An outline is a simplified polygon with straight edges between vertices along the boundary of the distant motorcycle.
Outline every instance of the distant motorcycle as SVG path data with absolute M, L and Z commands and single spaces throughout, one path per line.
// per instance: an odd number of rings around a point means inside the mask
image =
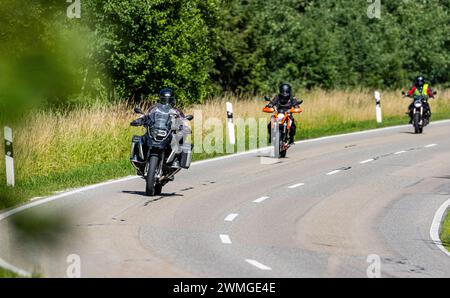
M 152 196 L 161 194 L 163 186 L 169 182 L 174 180 L 174 175 L 179 172 L 182 168 L 189 169 L 192 158 L 192 144 L 185 142 L 185 136 L 191 133 L 188 127 L 183 125 L 184 120 L 192 120 L 193 116 L 189 115 L 182 119 L 179 115 L 170 105 L 157 104 L 149 114 L 144 114 L 140 108 L 136 107 L 134 112 L 143 115 L 131 123 L 132 126 L 144 126 L 147 132 L 142 136 L 133 136 L 131 148 L 131 155 L 130 159 L 131 163 L 137 171 L 138 175 L 143 177 L 146 181 L 146 195 Z
M 431 114 L 429 109 L 428 100 L 428 96 L 420 95 L 415 95 L 413 99 L 413 103 L 410 108 L 409 115 L 413 115 L 412 116 L 411 122 L 414 128 L 415 134 L 420 134 L 423 132 L 423 128 L 429 124 L 430 120 L 430 116 Z M 403 96 L 406 96 L 405 92 L 401 92 Z M 432 93 L 435 95 L 438 93 L 434 92 Z
M 271 136 L 271 142 L 274 147 L 275 157 L 278 158 L 285 158 L 289 147 L 289 132 L 293 121 L 292 114 L 297 113 L 301 113 L 302 111 L 301 107 L 295 108 L 291 108 L 288 110 L 278 110 L 274 107 L 267 107 L 267 106 L 263 108 L 263 112 L 268 113 L 273 113 L 271 120 L 272 135 Z M 265 97 L 266 102 L 271 100 L 269 98 Z

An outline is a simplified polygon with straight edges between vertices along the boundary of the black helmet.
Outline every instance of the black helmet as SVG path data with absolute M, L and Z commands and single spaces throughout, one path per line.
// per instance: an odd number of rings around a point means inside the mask
M 291 97 L 291 86 L 288 84 L 281 84 L 279 87 L 279 92 L 280 100 L 283 102 L 287 102 Z
M 420 75 L 416 77 L 415 82 L 415 86 L 417 87 L 421 87 L 425 84 L 425 80 L 424 76 Z
M 175 105 L 176 101 L 175 94 L 173 90 L 169 88 L 164 88 L 166 89 L 162 89 L 159 94 L 160 102 L 162 104 L 169 104 L 173 106 Z

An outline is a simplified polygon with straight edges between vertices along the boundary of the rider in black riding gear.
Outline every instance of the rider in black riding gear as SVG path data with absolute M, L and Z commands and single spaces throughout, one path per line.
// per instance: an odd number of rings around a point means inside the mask
M 298 108 L 303 101 L 298 99 L 292 95 L 292 87 L 288 84 L 284 83 L 279 86 L 279 94 L 276 95 L 267 106 L 268 107 L 272 108 L 272 107 L 276 108 L 278 112 L 283 112 L 287 111 L 293 107 Z M 292 124 L 290 129 L 289 138 L 289 144 L 293 144 L 296 132 L 296 125 L 294 119 L 291 114 Z M 269 138 L 269 143 L 271 139 L 271 125 L 269 122 L 268 126 Z
M 185 118 L 185 117 L 184 113 L 175 107 L 176 103 L 176 99 L 175 94 L 173 90 L 169 88 L 165 88 L 159 91 L 159 100 L 157 104 L 153 105 L 148 109 L 147 113 L 131 123 L 132 127 L 133 126 L 141 125 L 143 121 L 145 121 L 146 117 L 151 114 L 153 110 L 158 108 L 158 104 L 164 105 L 170 105 L 171 110 L 177 113 L 177 118 Z M 179 167 L 179 161 L 180 160 L 176 159 L 173 162 L 172 167 L 176 167 L 175 168 Z M 180 139 L 180 144 L 182 144 L 184 139 Z

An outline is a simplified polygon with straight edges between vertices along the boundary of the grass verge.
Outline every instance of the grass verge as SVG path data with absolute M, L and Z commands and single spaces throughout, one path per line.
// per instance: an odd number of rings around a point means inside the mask
M 440 237 L 443 244 L 446 249 L 450 251 L 450 212 L 447 212 L 447 214 L 442 225 L 441 231 L 440 233 Z
M 17 278 L 22 277 L 17 274 L 8 270 L 4 269 L 0 267 L 0 278 Z
M 136 117 L 131 108 L 123 104 L 109 105 L 103 104 L 95 107 L 83 107 L 66 111 L 43 111 L 30 115 L 24 125 L 14 128 L 15 133 L 14 142 L 16 173 L 16 187 L 12 189 L 5 186 L 4 159 L 0 159 L 0 209 L 11 207 L 24 202 L 32 197 L 49 195 L 56 191 L 78 187 L 129 175 L 135 173 L 128 160 L 131 136 L 135 134 L 142 134 L 142 129 L 129 126 L 130 121 Z M 305 101 L 302 106 L 304 111 L 300 116 L 296 116 L 298 127 L 296 139 L 300 140 L 402 124 L 406 124 L 408 119 L 405 113 L 408 102 L 398 96 L 399 92 L 383 92 L 383 124 L 379 125 L 374 121 L 375 111 L 372 91 L 338 91 L 328 92 L 321 90 L 315 90 L 302 97 Z M 214 117 L 222 126 L 219 141 L 226 145 L 224 101 L 233 101 L 235 119 L 259 119 L 268 120 L 270 115 L 262 113 L 261 109 L 266 103 L 259 98 L 238 98 L 224 96 L 201 105 L 196 105 L 186 109 L 186 114 L 197 114 L 200 110 L 203 120 L 201 131 L 202 139 L 212 131 L 206 123 Z M 432 121 L 450 118 L 450 91 L 441 91 L 439 98 L 431 102 L 433 113 Z M 226 153 L 194 153 L 194 160 L 216 157 Z M 247 150 L 250 136 L 248 132 L 244 136 Z M 196 131 L 196 117 L 192 123 L 194 135 Z M 0 141 L 0 151 L 3 151 L 3 143 Z

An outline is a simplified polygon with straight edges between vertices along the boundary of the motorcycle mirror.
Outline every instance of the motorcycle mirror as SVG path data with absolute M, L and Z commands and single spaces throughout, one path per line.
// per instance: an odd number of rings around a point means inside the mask
M 299 100 L 298 103 L 299 105 L 303 103 L 303 100 Z
M 134 112 L 138 114 L 143 114 L 142 110 L 141 109 L 139 106 L 137 106 L 134 108 Z
M 402 95 L 406 95 L 405 91 L 402 91 L 401 93 Z
M 270 101 L 270 98 L 266 96 L 264 96 L 264 100 L 266 101 Z
M 189 121 L 190 121 L 194 118 L 193 115 L 187 115 L 185 118 Z
M 433 95 L 437 95 L 437 91 L 433 91 Z

